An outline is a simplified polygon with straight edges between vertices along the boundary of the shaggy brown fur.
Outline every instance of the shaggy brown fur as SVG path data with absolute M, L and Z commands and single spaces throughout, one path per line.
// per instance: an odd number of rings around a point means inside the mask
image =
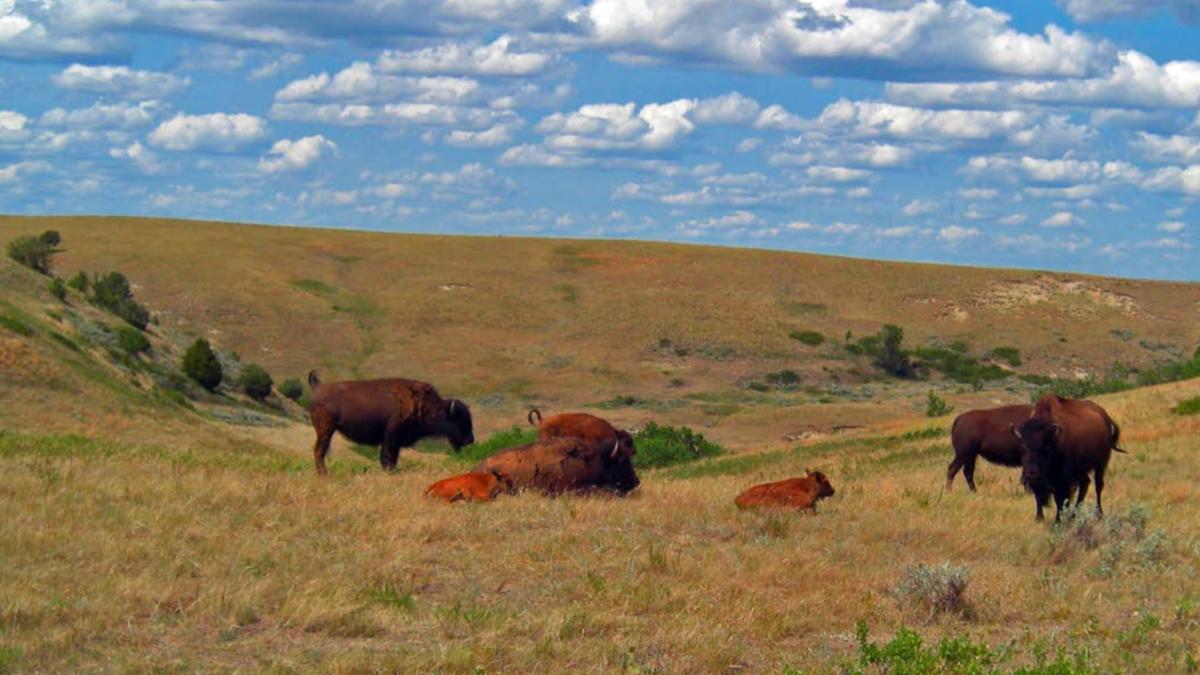
M 735 504 L 742 510 L 764 507 L 802 509 L 810 509 L 814 511 L 817 500 L 834 495 L 835 491 L 828 479 L 823 473 L 809 470 L 806 476 L 753 486 L 736 497 Z

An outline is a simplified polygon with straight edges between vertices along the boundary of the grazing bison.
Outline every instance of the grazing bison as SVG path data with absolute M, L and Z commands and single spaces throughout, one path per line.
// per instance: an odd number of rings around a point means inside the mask
M 494 472 L 472 472 L 436 481 L 425 490 L 426 496 L 442 500 L 449 503 L 462 500 L 476 502 L 485 502 L 493 500 L 500 493 L 511 489 L 510 483 Z
M 552 415 L 544 420 L 539 410 L 535 408 L 529 411 L 527 418 L 530 424 L 538 428 L 538 438 L 542 440 L 567 437 L 580 439 L 597 451 L 612 448 L 615 441 L 621 445 L 621 453 L 632 456 L 635 452 L 633 437 L 626 431 L 617 429 L 609 422 L 599 417 L 585 413 L 567 413 Z
M 314 372 L 310 372 L 308 379 L 312 392 L 309 414 L 316 433 L 314 451 L 317 473 L 326 474 L 325 459 L 335 430 L 357 444 L 380 447 L 380 463 L 385 470 L 394 470 L 401 447 L 409 447 L 425 436 L 445 436 L 455 450 L 474 442 L 472 418 L 468 405 L 456 399 L 443 400 L 431 384 L 398 378 L 322 383 Z
M 945 488 L 949 490 L 960 468 L 971 492 L 976 491 L 974 476 L 977 457 L 981 456 L 991 463 L 1009 467 L 1021 467 L 1021 441 L 1010 432 L 1010 426 L 1022 424 L 1033 412 L 1033 406 L 1021 404 L 982 410 L 973 410 L 960 414 L 953 422 L 951 436 L 955 457 L 948 466 Z
M 1034 495 L 1037 505 L 1036 520 L 1043 520 L 1043 508 L 1053 494 L 1056 507 L 1056 523 L 1060 520 L 1063 505 L 1070 497 L 1073 490 L 1078 489 L 1076 507 L 1083 502 L 1090 484 L 1088 473 L 1094 474 L 1097 514 L 1102 515 L 1102 496 L 1105 472 L 1113 450 L 1125 452 L 1119 445 L 1120 429 L 1102 407 L 1090 401 L 1060 398 L 1052 393 L 1038 398 L 1031 417 L 1009 428 L 1021 442 L 1022 468 L 1022 481 Z
M 565 492 L 584 492 L 594 490 L 607 490 L 623 496 L 640 484 L 632 463 L 632 449 L 615 440 L 609 447 L 598 448 L 582 439 L 571 437 L 539 439 L 529 444 L 501 451 L 484 460 L 475 468 L 475 472 L 491 472 L 511 484 L 514 489 L 527 489 L 553 495 Z
M 815 512 L 816 501 L 834 495 L 835 490 L 823 472 L 809 470 L 806 476 L 753 486 L 736 497 L 735 504 L 742 510 L 763 507 L 810 509 Z

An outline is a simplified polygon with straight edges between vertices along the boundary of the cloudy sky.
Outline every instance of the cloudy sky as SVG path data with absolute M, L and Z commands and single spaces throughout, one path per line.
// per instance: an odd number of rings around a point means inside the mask
M 1200 279 L 1200 3 L 1196 0 L 1075 0 L 1011 2 L 904 0 L 0 0 L 0 212 L 141 214 L 400 231 L 637 238 L 791 249 L 870 257 L 1061 269 L 1153 278 Z

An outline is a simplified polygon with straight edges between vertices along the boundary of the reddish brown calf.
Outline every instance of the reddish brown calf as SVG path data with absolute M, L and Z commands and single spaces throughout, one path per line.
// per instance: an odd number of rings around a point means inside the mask
M 835 490 L 825 475 L 820 472 L 809 471 L 807 476 L 753 486 L 739 495 L 735 500 L 735 504 L 742 510 L 764 507 L 777 508 L 810 509 L 815 512 L 815 505 L 818 500 L 835 494 Z
M 483 502 L 492 501 L 496 496 L 507 489 L 507 485 L 492 472 L 472 472 L 436 481 L 425 490 L 425 495 L 449 503 L 460 501 Z

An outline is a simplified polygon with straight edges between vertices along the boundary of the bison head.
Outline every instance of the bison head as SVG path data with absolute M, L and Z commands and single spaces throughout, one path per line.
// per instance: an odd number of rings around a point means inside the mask
M 632 435 L 623 430 L 616 430 L 617 438 L 611 449 L 607 452 L 605 457 L 606 477 L 605 483 L 620 494 L 625 494 L 636 488 L 640 483 L 633 464 L 633 458 L 636 453 Z
M 1021 441 L 1022 483 L 1029 489 L 1036 491 L 1044 485 L 1050 471 L 1051 459 L 1057 448 L 1061 427 L 1050 420 L 1035 416 L 1027 420 L 1019 426 L 1010 425 L 1011 432 Z
M 825 474 L 819 471 L 808 470 L 808 477 L 815 481 L 817 488 L 817 498 L 823 498 L 835 495 L 835 490 Z
M 455 399 L 446 400 L 443 415 L 444 419 L 440 430 L 445 436 L 455 451 L 474 443 L 473 424 L 470 408 L 462 401 Z

